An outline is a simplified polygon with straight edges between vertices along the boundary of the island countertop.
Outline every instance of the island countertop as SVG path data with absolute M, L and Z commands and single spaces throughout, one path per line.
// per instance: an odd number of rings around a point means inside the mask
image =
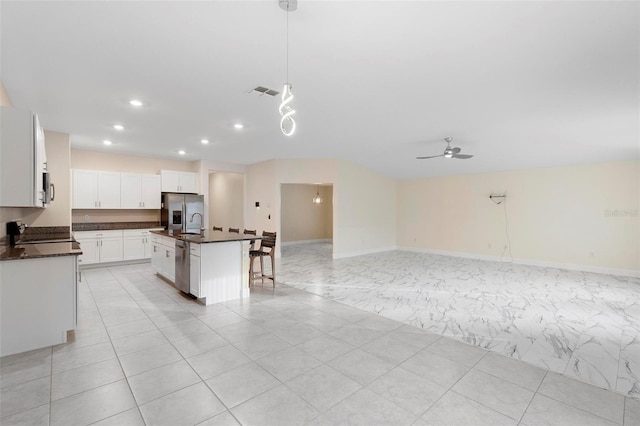
M 163 236 L 199 244 L 215 243 L 239 241 L 261 240 L 263 236 L 248 235 L 217 231 L 212 231 L 206 230 L 199 234 L 190 234 L 182 233 L 175 231 L 159 230 L 157 231 L 150 231 L 151 233 Z

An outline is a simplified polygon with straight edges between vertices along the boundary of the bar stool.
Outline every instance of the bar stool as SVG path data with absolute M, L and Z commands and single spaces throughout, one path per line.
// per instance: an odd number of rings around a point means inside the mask
M 273 287 L 275 287 L 275 262 L 276 232 L 271 232 L 263 231 L 262 236 L 263 237 L 260 243 L 258 250 L 250 250 L 250 269 L 249 274 L 250 286 L 258 275 L 258 273 L 264 285 L 264 278 L 271 279 L 273 283 Z M 271 275 L 264 275 L 264 257 L 268 256 L 271 260 Z M 255 258 L 260 258 L 261 271 L 255 272 L 253 267 Z
M 213 231 L 223 231 L 223 229 L 224 228 L 220 227 L 213 226 Z
M 257 234 L 256 230 L 254 230 L 244 229 L 243 232 L 244 235 L 252 235 L 256 236 Z M 250 250 L 254 250 L 255 248 L 255 240 L 251 240 L 250 243 Z
M 229 228 L 228 231 L 230 233 L 235 233 L 239 234 L 240 232 L 239 233 L 239 228 Z

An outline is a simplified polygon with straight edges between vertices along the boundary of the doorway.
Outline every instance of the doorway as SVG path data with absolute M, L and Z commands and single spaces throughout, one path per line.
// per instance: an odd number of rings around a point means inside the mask
M 281 243 L 283 247 L 291 245 L 317 243 L 332 243 L 333 239 L 333 184 L 281 184 Z

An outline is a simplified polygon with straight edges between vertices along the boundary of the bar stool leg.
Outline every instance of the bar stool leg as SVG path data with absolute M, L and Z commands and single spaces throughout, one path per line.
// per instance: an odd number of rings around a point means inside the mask
M 264 283 L 264 276 L 265 278 L 264 271 L 264 262 L 263 260 L 264 256 L 260 256 L 260 262 L 261 268 L 260 275 L 261 273 L 261 278 L 262 286 Z

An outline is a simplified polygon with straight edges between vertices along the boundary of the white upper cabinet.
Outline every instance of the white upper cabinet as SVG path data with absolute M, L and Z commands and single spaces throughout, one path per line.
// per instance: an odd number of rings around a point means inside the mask
M 151 175 L 128 173 L 121 173 L 121 208 L 128 209 L 159 209 L 161 201 L 161 180 L 159 175 Z
M 46 159 L 44 133 L 38 122 L 37 116 L 30 111 L 3 106 L 0 109 L 0 173 L 0 207 L 45 207 L 43 181 L 43 174 L 46 170 Z
M 99 171 L 73 169 L 73 189 L 72 193 L 73 197 L 72 208 L 79 209 L 92 209 L 96 208 L 109 209 L 116 209 L 121 207 L 120 199 L 121 193 L 120 173 Z
M 162 192 L 172 192 L 193 193 L 197 193 L 197 187 L 198 173 L 174 171 L 161 170 L 162 188 Z

